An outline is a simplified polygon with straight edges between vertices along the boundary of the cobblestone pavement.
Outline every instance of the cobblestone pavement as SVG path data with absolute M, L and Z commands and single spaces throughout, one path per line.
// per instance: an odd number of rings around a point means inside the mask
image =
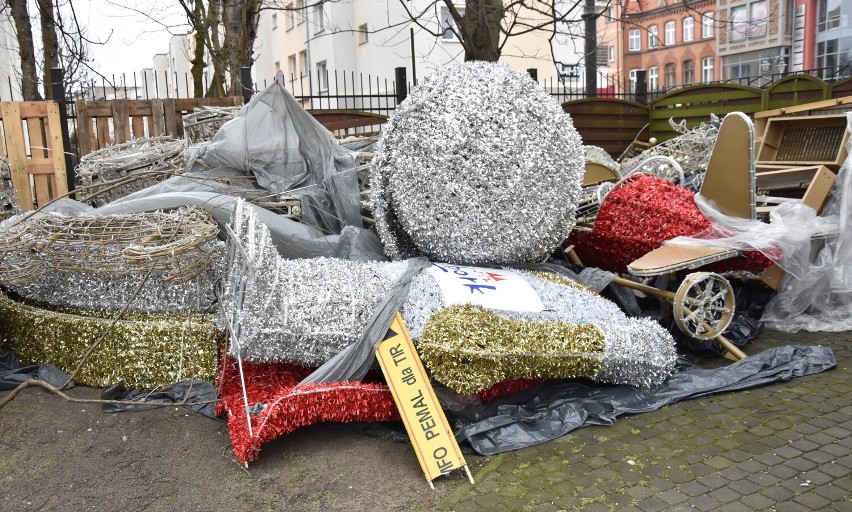
M 487 511 L 661 511 L 698 510 L 750 511 L 754 510 L 787 511 L 822 510 L 852 511 L 852 371 L 852 333 L 799 333 L 794 335 L 768 331 L 745 348 L 750 353 L 785 344 L 831 346 L 839 365 L 833 370 L 745 391 L 685 401 L 649 413 L 622 417 L 612 426 L 582 428 L 554 441 L 478 461 L 481 465 L 474 473 L 476 484 L 463 483 L 441 503 L 440 508 L 458 512 Z M 701 361 L 702 366 L 725 363 Z

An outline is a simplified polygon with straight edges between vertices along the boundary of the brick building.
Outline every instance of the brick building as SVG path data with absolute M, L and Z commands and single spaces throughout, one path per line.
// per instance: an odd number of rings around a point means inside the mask
M 622 18 L 621 45 L 623 49 L 622 68 L 625 74 L 623 85 L 624 90 L 635 91 L 637 72 L 645 69 L 647 89 L 650 94 L 697 83 L 719 80 L 719 64 L 716 54 L 716 35 L 721 25 L 715 14 L 717 3 L 713 0 L 630 0 L 625 7 Z

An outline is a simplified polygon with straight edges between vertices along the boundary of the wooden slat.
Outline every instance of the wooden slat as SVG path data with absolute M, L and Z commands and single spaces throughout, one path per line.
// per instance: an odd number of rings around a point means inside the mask
M 26 171 L 26 149 L 18 102 L 0 102 L 0 110 L 3 118 L 6 144 L 11 172 L 11 176 L 17 202 L 22 211 L 29 211 L 33 209 L 33 199 L 29 179 L 29 175 Z
M 92 121 L 88 113 L 88 102 L 84 100 L 78 100 L 74 102 L 77 115 L 77 141 L 79 149 L 81 155 L 85 155 L 91 153 L 94 149 L 94 134 Z
M 177 136 L 178 130 L 177 121 L 177 117 L 175 109 L 175 99 L 164 99 L 163 104 L 164 116 L 165 122 L 163 135 L 164 134 Z
M 47 141 L 50 151 L 49 156 L 51 157 L 54 170 L 53 176 L 54 184 L 54 198 L 67 194 L 68 188 L 64 149 L 61 132 L 60 107 L 56 102 L 48 102 L 47 109 L 48 113 L 47 122 Z
M 27 101 L 23 102 L 19 102 L 20 117 L 24 119 L 34 117 L 47 117 L 46 103 L 42 101 Z
M 97 148 L 100 149 L 105 147 L 111 144 L 110 128 L 109 123 L 109 117 L 99 117 L 96 119 L 97 131 Z
M 41 207 L 49 201 L 51 196 L 50 191 L 50 176 L 46 174 L 33 175 L 33 179 L 36 203 L 37 207 Z
M 54 174 L 56 169 L 52 160 L 44 159 L 37 160 L 33 159 L 29 159 L 26 163 L 26 170 L 28 174 L 35 175 L 50 175 Z
M 114 140 L 115 144 L 126 142 L 130 140 L 130 119 L 128 113 L 128 107 L 127 100 L 113 100 L 113 118 Z
M 166 133 L 164 100 L 159 99 L 151 100 L 152 110 L 152 115 L 149 121 L 149 125 L 150 135 L 153 137 L 164 135 Z
M 133 117 L 132 118 L 132 134 L 134 138 L 145 137 L 145 117 L 138 115 Z

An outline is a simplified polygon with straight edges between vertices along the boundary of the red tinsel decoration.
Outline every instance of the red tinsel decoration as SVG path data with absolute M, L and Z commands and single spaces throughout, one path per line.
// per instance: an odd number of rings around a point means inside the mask
M 262 444 L 307 425 L 323 422 L 346 422 L 359 421 L 374 422 L 400 419 L 399 415 L 388 387 L 379 372 L 371 372 L 367 378 L 368 382 L 344 382 L 302 386 L 296 390 L 296 385 L 314 370 L 290 363 L 242 363 L 249 407 L 252 411 L 250 435 L 248 425 L 238 362 L 224 353 L 219 380 L 220 391 L 216 414 L 227 414 L 229 433 L 235 456 L 243 463 L 256 460 Z M 504 381 L 478 394 L 478 401 L 487 401 L 516 392 L 540 383 L 545 379 Z
M 574 244 L 574 248 L 584 265 L 597 267 L 619 273 L 626 273 L 628 264 L 660 246 L 667 240 L 680 236 L 696 236 L 710 228 L 710 223 L 694 203 L 694 192 L 678 186 L 664 179 L 652 175 L 638 174 L 625 180 L 608 194 L 601 205 L 591 233 L 573 232 L 565 242 L 564 247 Z M 715 264 L 713 268 L 725 271 L 747 270 L 757 272 L 773 264 L 759 252 L 746 252 L 743 256 Z

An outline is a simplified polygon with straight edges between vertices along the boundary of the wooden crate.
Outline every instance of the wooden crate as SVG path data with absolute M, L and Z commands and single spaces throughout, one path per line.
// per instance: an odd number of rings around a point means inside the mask
M 67 193 L 66 171 L 58 104 L 52 101 L 39 102 L 0 102 L 0 115 L 3 131 L 3 146 L 0 150 L 0 156 L 7 156 L 10 167 L 12 184 L 15 190 L 15 199 L 21 211 L 29 211 Z
M 757 164 L 784 164 L 793 166 L 812 165 L 824 165 L 833 170 L 838 170 L 847 157 L 847 142 L 849 138 L 846 115 L 831 115 L 827 116 L 814 116 L 767 119 L 766 129 L 757 156 Z

